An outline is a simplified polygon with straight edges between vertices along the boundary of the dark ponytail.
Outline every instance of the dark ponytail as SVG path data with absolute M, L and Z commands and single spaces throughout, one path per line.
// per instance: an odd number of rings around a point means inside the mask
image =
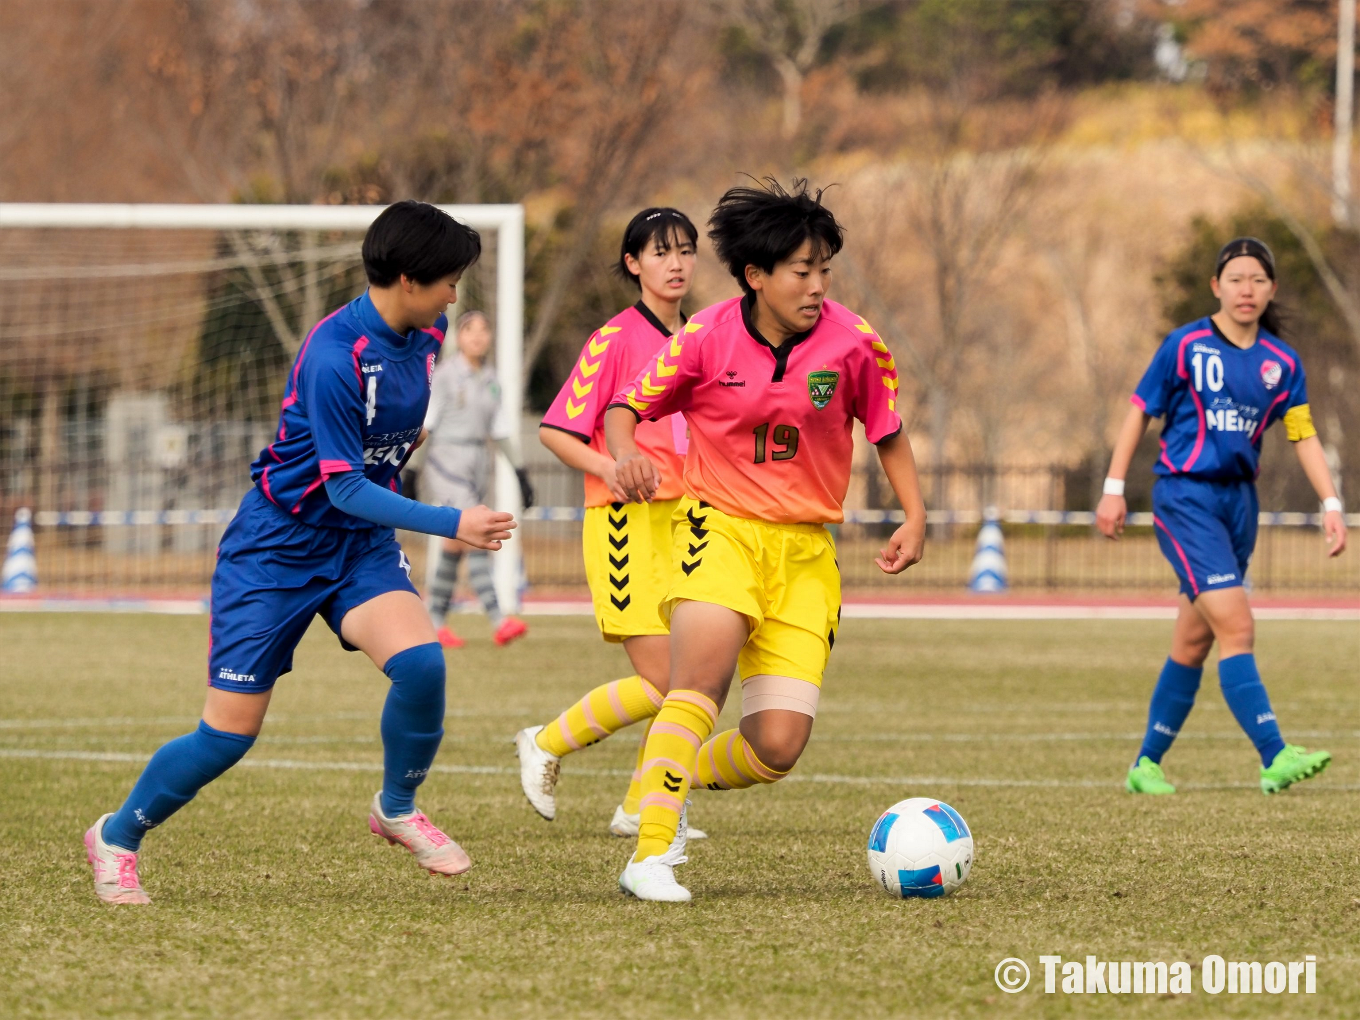
M 1256 259 L 1273 282 L 1277 280 L 1275 260 L 1271 249 L 1262 241 L 1253 237 L 1238 237 L 1221 247 L 1216 261 L 1215 278 L 1219 278 L 1228 262 L 1239 257 L 1250 257 Z M 1259 320 L 1259 327 L 1279 338 L 1284 338 L 1288 315 L 1280 308 L 1278 301 L 1272 300 L 1265 308 Z

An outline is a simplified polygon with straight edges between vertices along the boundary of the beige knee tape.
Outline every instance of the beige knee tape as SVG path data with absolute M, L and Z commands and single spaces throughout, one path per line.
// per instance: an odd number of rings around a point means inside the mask
M 815 718 L 820 694 L 818 685 L 800 679 L 764 674 L 747 677 L 742 683 L 742 718 L 762 711 L 774 709 L 797 712 Z

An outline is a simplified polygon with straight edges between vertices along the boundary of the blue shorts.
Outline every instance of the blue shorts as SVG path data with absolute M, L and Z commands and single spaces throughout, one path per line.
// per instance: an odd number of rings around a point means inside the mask
M 220 543 L 211 588 L 209 685 L 222 690 L 253 692 L 269 691 L 279 676 L 292 670 L 292 654 L 318 612 L 339 637 L 341 622 L 348 611 L 377 596 L 393 591 L 417 592 L 409 578 L 410 565 L 390 528 L 376 527 L 359 530 L 313 527 L 291 519 L 253 488 L 247 493 Z M 341 639 L 346 650 L 356 650 Z
M 1193 600 L 1203 591 L 1242 586 L 1257 536 L 1259 503 L 1254 483 L 1250 481 L 1212 481 L 1183 476 L 1158 477 L 1153 490 L 1154 529 L 1162 551 L 1181 580 L 1180 591 Z

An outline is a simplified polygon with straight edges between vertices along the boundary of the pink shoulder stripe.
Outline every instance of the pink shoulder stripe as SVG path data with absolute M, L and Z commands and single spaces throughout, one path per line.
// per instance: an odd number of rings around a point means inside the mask
M 434 337 L 441 345 L 444 343 L 446 336 L 445 332 L 435 327 L 431 327 L 422 331 Z
M 1296 361 L 1274 344 L 1262 337 L 1259 339 L 1263 346 L 1270 350 L 1287 363 L 1291 371 L 1296 370 Z
M 1133 393 L 1130 398 L 1130 402 L 1142 411 L 1146 412 L 1146 403 L 1144 399 L 1136 393 Z
M 351 471 L 353 468 L 347 461 L 339 460 L 321 460 L 319 464 L 322 477 Z
M 363 392 L 363 378 L 360 360 L 360 356 L 369 342 L 367 336 L 360 336 L 353 346 L 352 353 L 356 375 L 359 385 L 361 396 Z
M 1213 331 L 1209 329 L 1203 329 L 1189 333 L 1182 337 L 1178 347 L 1176 368 L 1179 378 L 1188 379 L 1188 369 L 1185 363 L 1184 354 L 1186 346 L 1191 341 L 1212 335 Z

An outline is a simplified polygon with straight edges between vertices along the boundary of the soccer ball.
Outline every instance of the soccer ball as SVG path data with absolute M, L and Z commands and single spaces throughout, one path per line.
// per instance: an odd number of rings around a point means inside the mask
M 973 837 L 963 818 L 950 806 L 934 799 L 917 797 L 901 801 L 884 812 L 873 826 L 868 843 L 868 867 L 874 878 L 889 895 L 903 897 L 938 897 L 950 894 L 961 886 L 969 874 L 974 854 Z

